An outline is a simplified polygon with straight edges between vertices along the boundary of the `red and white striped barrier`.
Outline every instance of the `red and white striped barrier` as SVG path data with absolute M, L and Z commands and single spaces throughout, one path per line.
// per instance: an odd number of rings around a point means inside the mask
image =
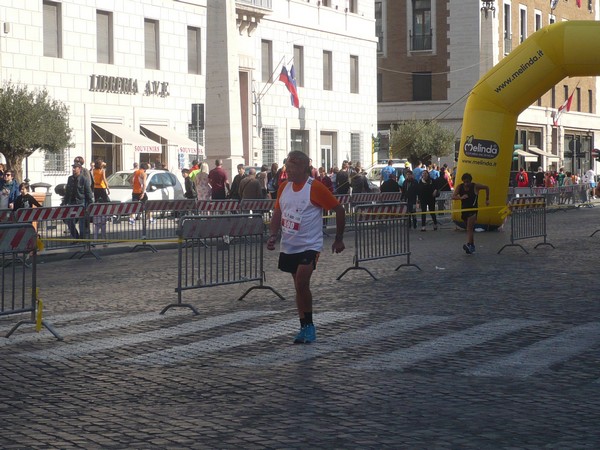
M 214 212 L 230 212 L 239 210 L 239 200 L 200 200 L 196 203 L 196 207 L 199 212 L 205 211 Z
M 351 203 L 364 203 L 377 202 L 380 194 L 376 193 L 357 193 L 351 195 L 351 200 L 350 198 Z
M 389 219 L 394 219 L 401 215 L 405 214 L 406 210 L 406 204 L 381 204 L 383 205 L 361 206 L 356 212 L 356 218 L 357 222 L 379 221 Z
M 171 211 L 175 212 L 184 211 L 190 211 L 195 210 L 196 206 L 196 201 L 192 199 L 186 199 L 184 200 L 150 200 L 145 203 L 145 207 L 146 211 Z
M 348 194 L 340 194 L 334 196 L 338 199 L 339 203 L 343 205 L 351 203 L 350 202 L 351 196 Z
M 30 252 L 36 249 L 37 233 L 31 224 L 6 224 L 4 225 L 0 225 L 0 253 Z
M 184 220 L 181 225 L 181 237 L 184 239 L 199 239 L 216 238 L 226 236 L 236 237 L 241 236 L 263 235 L 264 225 L 262 219 L 258 216 L 235 216 L 208 216 L 204 218 L 197 217 L 192 219 Z
M 90 217 L 105 216 L 115 216 L 139 214 L 142 210 L 143 206 L 140 202 L 115 202 L 113 203 L 95 203 L 88 206 L 87 212 Z
M 244 199 L 239 202 L 239 210 L 243 212 L 250 211 L 269 211 L 273 210 L 275 203 L 275 199 Z
M 379 198 L 378 201 L 381 202 L 400 202 L 401 200 L 401 195 L 403 195 L 399 192 L 383 192 L 379 194 Z
M 71 205 L 69 206 L 52 207 L 30 208 L 19 209 L 15 214 L 16 220 L 18 222 L 27 222 L 59 220 L 77 219 L 84 217 L 84 205 Z

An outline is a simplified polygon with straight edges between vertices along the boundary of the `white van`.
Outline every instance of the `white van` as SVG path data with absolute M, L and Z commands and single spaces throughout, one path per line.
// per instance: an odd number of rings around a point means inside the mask
M 367 178 L 371 186 L 374 185 L 378 188 L 381 184 L 381 173 L 382 169 L 388 165 L 388 160 L 379 160 L 377 164 L 374 165 L 367 170 Z M 410 163 L 405 159 L 392 159 L 393 163 L 392 166 L 395 170 L 396 176 L 397 181 L 400 182 L 401 175 L 404 175 L 404 170 L 411 169 Z

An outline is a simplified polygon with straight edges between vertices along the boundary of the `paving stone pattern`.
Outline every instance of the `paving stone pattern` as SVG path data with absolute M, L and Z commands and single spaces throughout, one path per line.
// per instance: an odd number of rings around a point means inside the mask
M 298 326 L 290 277 L 276 270 L 276 253 L 266 252 L 266 282 L 287 298 L 283 302 L 268 290 L 253 291 L 243 302 L 236 299 L 250 286 L 243 284 L 186 291 L 183 298 L 199 308 L 199 317 L 184 309 L 172 309 L 159 316 L 163 307 L 176 300 L 177 250 L 164 245 L 158 252 L 127 252 L 127 247 L 99 249 L 102 259 L 70 260 L 67 254 L 41 254 L 37 279 L 47 319 L 65 339 L 57 342 L 46 330 L 36 334 L 31 325 L 20 328 L 10 339 L 0 339 L 0 445 L 3 449 L 44 448 L 174 449 L 179 448 L 398 448 L 417 449 L 510 448 L 595 449 L 600 447 L 600 313 L 598 271 L 600 235 L 589 237 L 600 225 L 600 207 L 548 213 L 548 241 L 556 247 L 533 248 L 541 239 L 521 241 L 530 254 L 513 247 L 497 252 L 509 239 L 509 230 L 476 234 L 477 252 L 469 257 L 462 249 L 466 234 L 447 222 L 440 230 L 411 233 L 411 260 L 421 268 L 396 268 L 405 258 L 395 258 L 364 263 L 380 280 L 374 281 L 364 271 L 351 271 L 339 282 L 335 278 L 353 263 L 354 233 L 346 233 L 347 251 L 339 255 L 323 252 L 313 282 L 318 342 L 307 346 L 290 344 Z M 18 318 L 0 318 L 0 332 L 5 333 Z

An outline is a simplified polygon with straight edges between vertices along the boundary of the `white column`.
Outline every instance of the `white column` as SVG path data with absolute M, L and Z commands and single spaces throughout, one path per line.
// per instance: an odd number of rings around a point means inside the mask
M 206 74 L 205 149 L 209 166 L 213 168 L 215 159 L 222 159 L 224 168 L 228 174 L 230 183 L 236 171 L 232 170 L 237 164 L 244 163 L 243 154 L 239 73 L 238 32 L 237 33 L 235 2 L 219 0 L 207 0 L 207 23 L 206 62 L 207 70 Z

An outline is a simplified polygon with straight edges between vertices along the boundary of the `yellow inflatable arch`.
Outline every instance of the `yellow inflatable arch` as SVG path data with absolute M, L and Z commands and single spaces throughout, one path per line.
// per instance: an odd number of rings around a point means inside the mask
M 490 208 L 478 212 L 478 224 L 496 227 L 502 224 L 500 209 L 506 204 L 513 151 L 515 131 L 518 115 L 553 86 L 568 76 L 600 76 L 600 22 L 590 21 L 567 21 L 546 26 L 529 37 L 498 64 L 482 77 L 471 93 L 465 106 L 457 171 L 456 184 L 460 183 L 462 174 L 469 172 L 475 182 L 490 186 Z M 460 213 L 454 213 L 453 220 L 461 222 Z

